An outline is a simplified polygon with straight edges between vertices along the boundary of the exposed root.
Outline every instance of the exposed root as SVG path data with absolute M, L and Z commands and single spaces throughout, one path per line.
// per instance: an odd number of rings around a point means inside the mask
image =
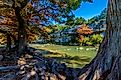
M 10 62 L 13 63 L 11 62 L 15 63 L 13 64 L 14 65 L 10 64 L 8 60 L 9 60 L 9 58 L 5 59 L 4 59 L 1 61 L 0 62 L 8 62 L 6 65 L 2 65 L 1 63 L 0 67 L 1 65 L 0 70 L 0 80 L 68 80 L 72 79 L 72 80 L 77 78 L 77 76 L 76 72 L 79 72 L 79 70 L 77 70 L 66 67 L 66 65 L 62 63 L 63 64 L 58 63 L 55 59 L 51 59 L 43 57 L 42 58 L 42 54 L 41 52 L 37 52 L 36 49 L 32 48 L 28 48 L 31 50 L 29 50 L 16 61 L 13 61 L 16 60 L 12 57 L 11 57 L 13 60 Z M 7 61 L 4 61 L 5 60 Z

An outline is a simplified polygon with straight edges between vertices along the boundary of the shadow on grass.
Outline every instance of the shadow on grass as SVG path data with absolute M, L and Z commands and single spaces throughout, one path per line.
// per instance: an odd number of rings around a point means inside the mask
M 44 57 L 49 58 L 55 59 L 59 62 L 64 63 L 68 66 L 74 68 L 80 67 L 84 66 L 84 65 L 89 63 L 91 59 L 91 57 L 87 56 L 73 56 L 75 55 L 72 56 L 68 54 L 65 53 L 53 52 L 47 50 L 41 49 L 36 49 L 39 50 L 41 52 Z
M 81 61 L 86 62 L 88 62 L 92 59 L 86 56 L 81 57 L 77 56 L 71 57 L 73 56 L 69 56 L 63 57 L 64 56 L 60 57 L 50 57 L 53 58 L 59 60 L 72 60 L 79 61 L 83 62 Z M 49 57 L 51 56 L 47 56 Z
M 91 59 L 90 57 L 84 56 L 71 56 L 66 54 L 56 53 L 58 52 L 54 53 L 51 52 L 49 55 L 49 53 L 45 56 L 48 58 L 52 58 L 57 60 L 58 62 L 65 63 L 68 67 L 75 68 L 83 67 L 84 65 L 89 63 Z

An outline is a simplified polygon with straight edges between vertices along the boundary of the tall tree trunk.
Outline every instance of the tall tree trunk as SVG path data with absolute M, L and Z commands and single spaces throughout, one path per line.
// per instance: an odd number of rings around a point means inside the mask
M 108 5 L 107 23 L 107 28 L 105 37 L 102 44 L 101 44 L 98 52 L 96 57 L 94 58 L 90 64 L 85 66 L 80 73 L 79 79 L 82 80 L 121 80 L 121 46 L 120 48 L 121 44 L 121 0 L 109 0 Z
M 25 22 L 20 13 L 21 9 L 18 7 L 15 8 L 15 13 L 18 20 L 19 25 L 18 28 L 18 39 L 17 43 L 18 49 L 18 53 L 19 57 L 23 52 L 24 54 L 24 52 L 26 45 L 26 31 L 25 26 L 26 28 L 25 23 Z

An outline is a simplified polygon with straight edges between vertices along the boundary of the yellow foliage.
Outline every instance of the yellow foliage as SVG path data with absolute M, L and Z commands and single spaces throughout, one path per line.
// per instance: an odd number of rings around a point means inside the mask
M 6 42 L 6 38 L 4 34 L 0 33 L 0 44 L 4 44 Z

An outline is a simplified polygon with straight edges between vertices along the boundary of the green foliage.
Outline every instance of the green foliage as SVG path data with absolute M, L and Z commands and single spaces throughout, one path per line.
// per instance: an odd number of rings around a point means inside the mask
M 96 16 L 94 16 L 94 17 L 88 20 L 88 24 L 91 24 L 99 20 L 100 19 Z
M 91 46 L 93 44 L 90 40 L 90 38 L 89 37 L 85 37 L 81 44 L 84 46 L 88 46 L 86 45 Z
M 80 17 L 81 18 L 76 18 L 75 21 L 75 25 L 80 25 L 85 23 L 86 21 L 84 18 Z
M 68 0 L 68 4 L 67 4 L 69 8 L 73 9 L 74 10 L 75 10 L 79 7 L 81 2 L 92 2 L 92 0 Z
M 44 0 L 47 1 L 49 3 L 50 1 L 51 4 L 49 5 L 52 5 L 52 9 L 54 6 L 54 8 L 56 11 L 55 10 L 56 13 L 54 13 L 54 11 L 51 13 L 54 14 L 55 17 L 55 14 L 57 15 L 57 18 L 56 19 L 52 19 L 59 22 L 60 24 L 60 22 L 63 23 L 67 20 L 70 20 L 68 21 L 73 20 L 69 18 L 72 18 L 74 16 L 73 11 L 74 10 L 75 10 L 80 7 L 81 3 L 84 2 L 90 2 L 93 0 Z M 42 3 L 41 1 L 39 4 Z
M 58 30 L 63 30 L 68 28 L 68 26 L 64 25 L 60 25 L 58 24 L 56 25 Z
M 73 25 L 74 23 L 74 19 L 72 18 L 68 18 L 66 22 L 66 25 Z
M 75 25 L 80 25 L 86 23 L 86 20 L 85 19 L 81 17 L 76 17 L 78 18 L 71 17 L 70 19 L 69 17 L 66 23 L 66 25 L 72 25 L 70 26 Z
M 103 35 L 99 34 L 94 35 L 96 34 L 93 35 L 89 37 L 84 37 L 84 40 L 83 41 L 79 41 L 81 45 L 86 46 L 90 46 L 94 45 L 101 44 L 103 39 Z
M 90 41 L 94 44 L 100 44 L 101 43 L 103 39 L 103 35 L 99 34 L 95 34 L 97 35 L 92 35 L 90 39 Z

